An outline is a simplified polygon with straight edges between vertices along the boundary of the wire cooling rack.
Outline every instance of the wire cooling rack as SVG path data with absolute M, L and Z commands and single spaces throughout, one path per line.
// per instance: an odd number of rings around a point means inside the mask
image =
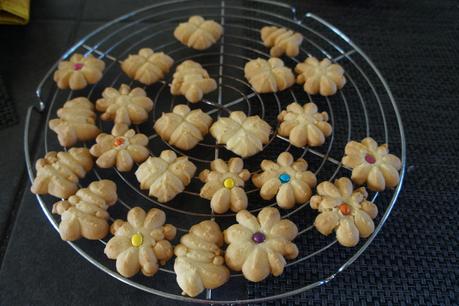
M 118 87 L 123 83 L 136 87 L 143 87 L 155 105 L 148 122 L 134 127 L 150 137 L 149 148 L 154 156 L 164 149 L 171 149 L 190 158 L 200 171 L 210 166 L 210 162 L 216 158 L 228 159 L 233 155 L 208 136 L 195 148 L 189 151 L 180 151 L 164 142 L 153 132 L 153 122 L 165 111 L 170 111 L 174 105 L 187 102 L 181 97 L 171 97 L 168 87 L 172 72 L 164 82 L 145 87 L 127 78 L 120 69 L 120 61 L 144 46 L 165 52 L 175 60 L 174 67 L 188 58 L 200 62 L 218 82 L 218 90 L 206 96 L 204 103 L 189 105 L 193 108 L 200 107 L 215 119 L 232 111 L 241 110 L 250 115 L 258 114 L 276 130 L 277 114 L 294 100 L 303 103 L 312 101 L 318 105 L 320 111 L 328 111 L 334 132 L 321 147 L 300 149 L 290 146 L 288 140 L 273 133 L 263 152 L 244 160 L 245 166 L 253 173 L 258 171 L 262 159 L 274 159 L 281 151 L 289 151 L 297 158 L 302 157 L 308 161 L 310 169 L 316 173 L 319 181 L 332 180 L 341 176 L 350 176 L 350 171 L 342 166 L 340 161 L 346 144 L 350 139 L 359 140 L 370 135 L 380 143 L 389 143 L 391 150 L 402 158 L 401 182 L 394 190 L 369 195 L 380 211 L 373 234 L 354 248 L 345 248 L 336 243 L 335 236 L 323 237 L 312 226 L 316 213 L 307 205 L 301 205 L 289 210 L 281 210 L 282 217 L 290 219 L 299 226 L 299 234 L 295 241 L 300 251 L 299 257 L 288 263 L 283 275 L 266 279 L 261 285 L 268 288 L 273 281 L 283 284 L 275 294 L 267 295 L 260 290 L 248 295 L 248 282 L 239 273 L 233 273 L 229 281 L 220 288 L 206 291 L 196 298 L 185 297 L 176 283 L 172 258 L 152 279 L 141 275 L 127 279 L 116 273 L 115 262 L 106 258 L 103 249 L 109 237 L 99 241 L 81 240 L 69 243 L 79 254 L 97 267 L 120 281 L 144 291 L 175 300 L 203 303 L 238 303 L 261 302 L 297 294 L 328 282 L 358 258 L 374 239 L 387 219 L 401 190 L 405 171 L 405 139 L 401 120 L 396 103 L 384 78 L 366 54 L 338 29 L 312 12 L 299 16 L 294 7 L 278 2 L 263 0 L 239 1 L 206 1 L 178 0 L 161 2 L 127 14 L 102 26 L 79 41 L 62 56 L 60 60 L 69 58 L 75 52 L 94 55 L 104 60 L 107 65 L 102 80 L 93 86 L 81 91 L 58 90 L 51 77 L 57 63 L 50 69 L 37 88 L 38 104 L 29 107 L 24 134 L 26 162 L 31 182 L 35 176 L 29 149 L 30 123 L 35 109 L 46 120 L 40 153 L 63 149 L 58 144 L 56 135 L 48 129 L 48 122 L 67 99 L 86 95 L 93 103 L 107 86 Z M 294 58 L 283 57 L 286 66 L 293 67 L 309 55 L 328 58 L 344 67 L 348 84 L 333 97 L 308 96 L 298 84 L 290 89 L 276 94 L 256 94 L 244 78 L 243 67 L 248 60 L 258 57 L 267 58 L 270 51 L 260 42 L 259 29 L 266 25 L 274 25 L 287 27 L 303 34 L 304 38 L 300 54 Z M 113 219 L 124 218 L 131 207 L 140 206 L 144 208 L 159 207 L 167 213 L 167 221 L 179 228 L 175 244 L 191 225 L 213 217 L 223 229 L 236 222 L 233 213 L 213 215 L 208 201 L 199 197 L 200 181 L 195 177 L 185 191 L 169 203 L 159 203 L 140 190 L 133 171 L 123 174 L 114 169 L 99 169 L 95 167 L 80 184 L 86 187 L 93 179 L 106 178 L 114 180 L 118 187 L 119 203 L 109 210 Z M 225 32 L 219 43 L 202 52 L 187 48 L 175 40 L 172 33 L 177 24 L 192 15 L 199 15 L 221 22 Z M 277 205 L 261 199 L 256 188 L 248 182 L 249 210 L 255 213 L 264 207 Z M 51 208 L 56 199 L 37 195 L 38 203 L 56 231 L 59 218 L 51 214 Z M 100 127 L 106 132 L 110 131 L 111 123 L 99 122 Z

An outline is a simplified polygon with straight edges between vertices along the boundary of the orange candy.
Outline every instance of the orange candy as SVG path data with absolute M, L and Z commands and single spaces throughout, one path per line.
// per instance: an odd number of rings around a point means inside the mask
M 351 212 L 351 208 L 348 204 L 344 203 L 343 203 L 339 205 L 339 209 L 342 214 L 345 215 L 349 215 Z
M 121 145 L 125 143 L 123 142 L 125 142 L 123 138 L 116 138 L 114 141 L 114 146 L 116 146 L 116 147 Z

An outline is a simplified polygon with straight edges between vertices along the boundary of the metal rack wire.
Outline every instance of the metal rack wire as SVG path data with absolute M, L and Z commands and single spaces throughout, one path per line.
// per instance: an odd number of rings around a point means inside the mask
M 296 241 L 300 248 L 300 257 L 287 264 L 285 275 L 280 277 L 288 281 L 289 272 L 308 271 L 308 259 L 322 256 L 326 261 L 326 254 L 347 254 L 340 264 L 324 271 L 319 278 L 304 276 L 304 283 L 286 286 L 284 291 L 271 296 L 248 297 L 245 289 L 247 282 L 239 273 L 232 274 L 229 282 L 220 288 L 206 292 L 196 298 L 182 297 L 180 288 L 176 285 L 172 259 L 152 278 L 137 276 L 128 280 L 116 272 L 114 262 L 106 259 L 103 250 L 106 240 L 68 242 L 78 253 L 97 267 L 120 281 L 144 291 L 177 300 L 204 303 L 237 303 L 260 302 L 296 294 L 328 282 L 360 256 L 373 240 L 387 219 L 401 190 L 405 171 L 405 139 L 401 119 L 394 99 L 386 82 L 379 71 L 365 53 L 340 31 L 329 23 L 312 13 L 298 16 L 294 7 L 282 3 L 265 0 L 236 1 L 223 0 L 219 2 L 208 0 L 197 3 L 191 0 L 174 0 L 160 3 L 132 12 L 102 26 L 79 41 L 60 58 L 65 59 L 75 52 L 95 55 L 108 63 L 101 82 L 85 90 L 77 92 L 57 90 L 51 78 L 57 63 L 47 73 L 37 88 L 38 105 L 29 107 L 24 134 L 26 161 L 30 179 L 35 178 L 29 148 L 30 122 L 35 110 L 46 116 L 43 143 L 44 152 L 61 149 L 48 128 L 48 121 L 65 101 L 75 96 L 86 96 L 93 102 L 107 86 L 117 87 L 122 83 L 138 86 L 121 72 L 119 62 L 142 47 L 149 47 L 157 51 L 163 51 L 175 59 L 175 66 L 189 58 L 201 63 L 218 82 L 218 90 L 206 96 L 204 102 L 189 107 L 200 107 L 215 119 L 233 110 L 242 110 L 249 114 L 257 114 L 271 124 L 275 131 L 277 127 L 277 115 L 285 106 L 293 101 L 305 102 L 312 101 L 329 113 L 334 132 L 322 147 L 297 149 L 289 145 L 288 140 L 274 133 L 262 153 L 244 160 L 251 173 L 258 171 L 259 163 L 264 158 L 274 159 L 280 152 L 288 150 L 297 158 L 304 157 L 320 180 L 332 180 L 340 175 L 349 176 L 350 172 L 341 165 L 340 160 L 346 143 L 351 139 L 359 139 L 370 135 L 380 142 L 390 143 L 391 149 L 399 154 L 402 160 L 401 182 L 395 190 L 382 194 L 374 193 L 371 198 L 381 211 L 374 233 L 350 252 L 345 253 L 332 237 L 323 238 L 313 230 L 312 221 L 316 214 L 306 204 L 290 210 L 281 210 L 283 217 L 298 223 L 300 231 Z M 336 96 L 328 98 L 308 96 L 298 84 L 286 91 L 275 94 L 256 94 L 243 76 L 243 65 L 250 59 L 258 57 L 269 58 L 269 52 L 259 40 L 259 29 L 267 24 L 287 27 L 302 33 L 304 37 L 300 55 L 294 58 L 284 58 L 284 62 L 291 67 L 309 55 L 328 58 L 344 66 L 348 83 Z M 199 198 L 200 181 L 195 177 L 188 189 L 170 203 L 159 203 L 140 190 L 132 173 L 120 173 L 116 169 L 104 170 L 96 168 L 80 183 L 84 186 L 93 179 L 108 178 L 117 182 L 120 197 L 119 204 L 109 210 L 113 218 L 125 218 L 128 209 L 136 205 L 146 208 L 159 207 L 167 212 L 168 222 L 178 226 L 178 238 L 193 224 L 212 217 L 224 228 L 235 222 L 233 213 L 213 214 L 207 201 Z M 206 168 L 212 160 L 219 157 L 226 159 L 233 155 L 207 136 L 195 149 L 185 152 L 163 142 L 152 130 L 153 121 L 164 111 L 170 111 L 174 105 L 187 102 L 182 98 L 171 96 L 168 90 L 171 75 L 166 81 L 144 88 L 156 105 L 149 121 L 134 128 L 150 136 L 149 150 L 155 155 L 166 148 L 187 156 L 198 166 L 198 172 Z M 224 25 L 225 33 L 219 43 L 206 51 L 198 52 L 187 48 L 174 39 L 172 33 L 176 25 L 195 13 L 216 20 Z M 255 187 L 250 184 L 245 188 L 249 196 L 249 210 L 254 212 L 277 204 L 261 200 Z M 50 213 L 54 198 L 37 196 L 38 202 L 49 221 L 57 231 L 58 218 Z M 105 132 L 111 128 L 109 123 L 98 122 Z

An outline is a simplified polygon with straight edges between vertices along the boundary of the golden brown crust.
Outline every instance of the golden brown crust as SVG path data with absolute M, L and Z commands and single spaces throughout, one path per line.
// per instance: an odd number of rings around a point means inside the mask
M 280 57 L 285 54 L 288 56 L 293 57 L 298 55 L 300 46 L 303 40 L 303 36 L 299 33 L 283 27 L 281 28 L 274 26 L 265 26 L 260 30 L 261 38 L 265 46 L 270 48 L 270 55 L 273 57 Z
M 186 105 L 181 104 L 174 107 L 173 111 L 169 113 L 163 113 L 161 117 L 155 122 L 154 127 L 155 130 L 162 139 L 182 150 L 189 150 L 195 147 L 203 138 L 208 132 L 208 130 L 212 122 L 212 118 L 200 109 L 192 110 Z
M 54 74 L 54 80 L 60 89 L 65 89 L 69 88 L 73 90 L 77 90 L 85 88 L 89 84 L 96 84 L 102 77 L 103 71 L 105 67 L 105 64 L 102 60 L 98 59 L 91 55 L 84 56 L 75 52 L 68 61 L 63 60 L 59 64 L 57 69 Z
M 302 63 L 297 64 L 295 71 L 298 75 L 296 80 L 298 84 L 304 84 L 304 90 L 308 93 L 313 95 L 315 94 L 319 94 L 323 96 L 330 96 L 335 94 L 337 90 L 343 88 L 346 82 L 346 78 L 344 76 L 344 69 L 338 64 L 333 64 L 330 60 L 326 58 L 319 62 L 317 58 L 310 56 Z
M 114 236 L 108 242 L 104 250 L 108 258 L 116 260 L 116 269 L 123 277 L 132 277 L 140 271 L 146 276 L 153 276 L 158 270 L 160 265 L 164 265 L 173 255 L 173 247 L 169 241 L 175 238 L 176 231 L 175 227 L 169 224 L 164 224 L 166 220 L 166 216 L 164 212 L 155 208 L 150 209 L 147 214 L 141 207 L 134 207 L 128 212 L 127 221 L 116 220 L 112 226 L 112 232 Z
M 131 78 L 138 81 L 143 84 L 150 85 L 155 83 L 160 80 L 162 80 L 169 71 L 174 62 L 174 60 L 163 52 L 155 52 L 149 48 L 141 48 L 138 53 L 129 55 L 128 58 L 123 61 L 121 65 L 122 70 Z
M 320 213 L 316 218 L 314 224 L 317 230 L 324 235 L 328 235 L 335 231 L 338 242 L 342 245 L 348 247 L 355 246 L 359 241 L 359 237 L 365 238 L 372 234 L 374 230 L 374 223 L 372 219 L 376 218 L 378 212 L 377 205 L 366 200 L 368 195 L 364 187 L 353 190 L 352 181 L 345 177 L 335 180 L 334 184 L 328 181 L 320 183 L 317 188 L 317 194 L 312 197 L 310 202 L 313 209 L 317 209 Z
M 255 282 L 260 282 L 270 275 L 278 276 L 282 274 L 286 263 L 285 259 L 295 259 L 298 255 L 298 248 L 292 241 L 298 235 L 298 229 L 294 223 L 286 219 L 281 219 L 279 211 L 275 208 L 267 207 L 260 211 L 257 218 L 245 210 L 238 212 L 236 216 L 237 224 L 231 226 L 224 231 L 225 242 L 229 244 L 226 250 L 225 257 L 225 261 L 228 267 L 235 271 L 241 271 L 246 279 Z
M 96 143 L 91 147 L 90 152 L 93 156 L 97 157 L 96 164 L 101 168 L 110 168 L 114 166 L 120 171 L 124 172 L 126 171 L 130 171 L 135 163 L 139 163 L 145 161 L 150 154 L 148 148 L 146 147 L 148 143 L 148 137 L 140 133 L 136 134 L 134 130 L 131 129 L 122 135 L 116 136 L 103 133 L 96 138 Z
M 288 105 L 286 109 L 281 112 L 278 116 L 280 123 L 278 134 L 285 137 L 288 137 L 291 144 L 297 147 L 302 147 L 309 146 L 311 147 L 323 145 L 326 137 L 330 136 L 332 132 L 332 128 L 328 122 L 328 115 L 326 112 L 318 113 L 317 105 L 311 102 L 307 103 L 302 106 L 295 102 Z
M 176 71 L 173 76 L 173 80 L 171 84 L 171 95 L 183 95 L 189 102 L 194 103 L 201 101 L 204 95 L 211 92 L 217 88 L 217 84 L 214 79 L 210 78 L 208 72 L 198 63 L 191 60 L 186 60 L 176 67 Z
M 117 200 L 116 187 L 115 183 L 109 180 L 101 180 L 93 182 L 86 188 L 82 188 L 77 191 L 75 195 L 70 196 L 67 200 L 57 202 L 53 206 L 52 212 L 61 215 L 61 221 L 59 225 L 59 232 L 62 240 L 73 241 L 82 238 L 96 240 L 104 238 L 109 232 L 108 220 L 110 216 L 107 211 L 109 207 L 115 204 Z
M 247 169 L 243 169 L 243 160 L 239 158 L 231 158 L 227 163 L 221 159 L 217 159 L 211 162 L 211 171 L 207 170 L 203 170 L 198 177 L 205 183 L 200 192 L 200 196 L 211 201 L 210 204 L 213 211 L 214 212 L 219 214 L 227 212 L 229 210 L 236 212 L 247 208 L 248 202 L 247 196 L 244 190 L 245 183 L 250 177 L 250 173 Z
M 295 203 L 302 204 L 306 203 L 310 198 L 312 194 L 312 188 L 317 184 L 316 176 L 311 171 L 307 171 L 308 165 L 306 161 L 301 158 L 294 161 L 293 156 L 288 152 L 283 152 L 278 157 L 276 162 L 265 160 L 261 163 L 261 168 L 263 172 L 256 174 L 252 177 L 252 181 L 256 187 L 260 188 L 260 195 L 263 199 L 268 200 L 276 197 L 277 205 L 283 208 L 289 209 L 294 207 Z
M 69 147 L 73 145 L 78 141 L 88 141 L 94 139 L 100 132 L 99 128 L 95 125 L 96 117 L 93 104 L 85 97 L 79 97 L 65 102 L 62 108 L 58 109 L 57 114 L 58 118 L 49 121 L 49 126 L 57 135 L 60 144 L 65 147 Z
M 344 166 L 352 169 L 352 181 L 359 185 L 367 184 L 369 188 L 374 191 L 382 191 L 387 188 L 395 188 L 398 184 L 400 180 L 399 171 L 401 168 L 401 160 L 396 156 L 389 153 L 388 144 L 378 145 L 375 140 L 370 137 L 367 137 L 360 142 L 350 141 L 345 148 L 345 155 L 342 160 Z
M 157 198 L 159 202 L 167 202 L 173 199 L 178 194 L 184 191 L 185 187 L 189 184 L 196 171 L 196 166 L 185 157 L 178 157 L 172 150 L 163 150 L 159 157 L 150 157 L 143 163 L 139 167 L 135 173 L 137 179 L 140 183 L 140 188 L 144 190 L 149 189 L 149 195 Z
M 255 91 L 259 93 L 270 93 L 284 90 L 290 87 L 294 84 L 295 80 L 294 76 L 290 68 L 284 66 L 283 60 L 276 58 L 271 58 L 267 60 L 261 58 L 257 58 L 246 63 L 244 70 L 245 76 Z
M 75 193 L 78 188 L 77 186 L 79 179 L 83 178 L 93 165 L 93 161 L 88 149 L 86 148 L 72 148 L 66 152 L 48 152 L 44 157 L 36 162 L 36 166 L 37 174 L 31 187 L 31 191 L 36 194 L 49 194 L 61 198 L 66 199 Z
M 151 99 L 147 97 L 146 93 L 143 89 L 139 87 L 132 89 L 126 84 L 122 84 L 118 90 L 111 87 L 105 89 L 102 94 L 102 98 L 96 101 L 96 108 L 98 112 L 103 112 L 100 118 L 103 120 L 114 121 L 114 126 L 112 130 L 112 134 L 117 135 L 122 135 L 129 129 L 130 124 L 138 124 L 142 123 L 148 119 L 148 114 L 153 108 L 153 103 Z
M 213 20 L 206 20 L 200 16 L 191 16 L 188 21 L 184 23 L 180 23 L 175 30 L 174 33 L 175 38 L 185 45 L 191 48 L 198 50 L 203 50 L 208 48 L 218 41 L 218 39 L 222 36 L 223 32 L 223 27 L 218 23 Z
M 225 144 L 226 148 L 242 157 L 249 157 L 259 152 L 263 149 L 263 145 L 269 143 L 269 136 L 271 132 L 271 126 L 258 116 L 251 116 L 247 117 L 243 112 L 239 111 L 231 112 L 230 117 L 221 117 L 211 126 L 210 131 L 211 135 L 215 138 L 219 144 Z
M 220 247 L 223 243 L 223 235 L 218 224 L 211 220 L 207 220 L 192 226 L 189 233 L 181 237 L 180 244 L 175 247 L 174 252 L 176 256 L 174 266 L 174 270 L 177 276 L 177 283 L 186 295 L 194 297 L 201 293 L 205 289 L 213 289 L 219 287 L 228 281 L 230 273 L 224 264 L 224 259 L 221 253 Z

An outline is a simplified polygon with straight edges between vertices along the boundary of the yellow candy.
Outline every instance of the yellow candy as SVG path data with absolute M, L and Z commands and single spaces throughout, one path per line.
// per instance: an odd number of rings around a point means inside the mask
M 137 233 L 133 235 L 132 234 L 131 240 L 131 244 L 135 247 L 140 247 L 143 243 L 143 237 L 141 233 Z
M 223 183 L 224 187 L 228 189 L 232 189 L 233 188 L 235 184 L 233 179 L 229 178 L 225 179 Z

